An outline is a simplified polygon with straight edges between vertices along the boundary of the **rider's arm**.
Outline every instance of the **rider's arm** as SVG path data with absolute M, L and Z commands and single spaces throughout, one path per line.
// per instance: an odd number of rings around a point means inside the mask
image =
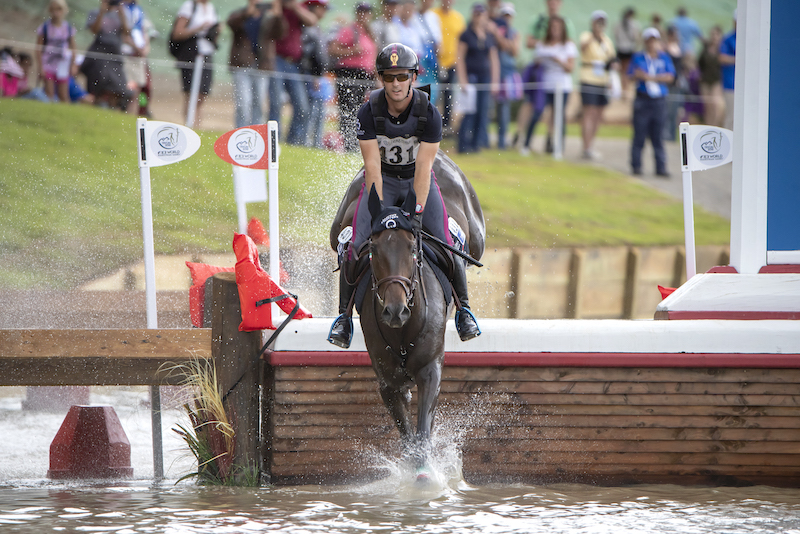
M 430 187 L 432 166 L 439 148 L 439 142 L 434 143 L 420 142 L 420 144 L 416 160 L 414 180 L 414 187 L 417 203 L 421 205 L 424 210 Z
M 379 147 L 377 139 L 371 139 L 369 140 L 360 140 L 359 142 L 362 155 L 364 162 L 366 188 L 366 192 L 370 191 L 372 186 L 374 185 L 379 198 L 383 199 L 382 190 L 382 183 L 381 164 Z

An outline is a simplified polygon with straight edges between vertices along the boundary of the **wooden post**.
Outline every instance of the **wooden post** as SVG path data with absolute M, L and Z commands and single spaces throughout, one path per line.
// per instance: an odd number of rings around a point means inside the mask
M 683 247 L 679 245 L 676 249 L 675 261 L 673 271 L 673 277 L 672 286 L 676 288 L 680 286 L 686 279 L 685 264 L 685 251 Z
M 254 469 L 261 470 L 260 460 L 259 433 L 260 426 L 259 415 L 260 402 L 259 395 L 259 381 L 262 363 L 259 357 L 262 340 L 261 332 L 240 332 L 238 328 L 241 321 L 241 312 L 238 291 L 234 273 L 219 273 L 214 275 L 213 288 L 212 335 L 212 351 L 221 392 L 224 398 L 223 404 L 229 417 L 235 432 L 235 453 L 233 462 L 235 466 L 250 471 Z
M 520 313 L 518 309 L 519 303 L 519 298 L 518 298 L 520 287 L 521 254 L 517 249 L 513 249 L 511 259 L 509 287 L 507 292 L 508 298 L 507 304 L 508 306 L 508 318 L 518 318 Z
M 567 291 L 566 318 L 576 319 L 581 317 L 581 293 L 580 289 L 582 265 L 585 253 L 582 250 L 573 248 L 569 266 L 569 280 Z
M 626 265 L 625 285 L 623 299 L 623 308 L 622 319 L 633 319 L 636 308 L 637 292 L 637 284 L 639 277 L 640 250 L 636 247 L 629 247 Z

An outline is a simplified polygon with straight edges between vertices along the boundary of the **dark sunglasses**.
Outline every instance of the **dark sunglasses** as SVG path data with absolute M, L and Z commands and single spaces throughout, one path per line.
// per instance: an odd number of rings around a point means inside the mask
M 400 82 L 405 82 L 412 76 L 408 73 L 397 74 L 393 74 L 383 73 L 382 78 L 385 83 L 392 83 L 395 79 Z

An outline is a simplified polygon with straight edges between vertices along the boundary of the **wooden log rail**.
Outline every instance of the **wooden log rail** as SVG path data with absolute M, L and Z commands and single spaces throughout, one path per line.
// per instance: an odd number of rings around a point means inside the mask
M 170 364 L 187 362 L 193 358 L 209 359 L 211 355 L 211 329 L 143 329 L 51 330 L 5 329 L 0 331 L 0 386 L 105 385 L 166 385 L 175 383 L 180 377 L 168 375 L 167 368 Z

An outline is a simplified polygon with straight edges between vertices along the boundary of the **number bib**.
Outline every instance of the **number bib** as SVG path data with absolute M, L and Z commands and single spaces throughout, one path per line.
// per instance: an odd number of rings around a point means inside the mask
M 391 138 L 379 135 L 377 139 L 379 146 L 381 159 L 382 163 L 394 166 L 406 166 L 415 164 L 417 155 L 419 150 L 419 142 L 416 137 L 404 138 Z

